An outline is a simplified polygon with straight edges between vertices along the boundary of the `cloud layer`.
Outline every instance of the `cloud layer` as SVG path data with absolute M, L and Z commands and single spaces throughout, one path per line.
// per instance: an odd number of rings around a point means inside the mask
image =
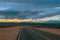
M 34 3 L 33 4 L 31 3 L 24 3 L 26 2 L 22 3 L 24 2 L 19 3 L 13 2 L 0 2 L 0 12 L 2 10 L 3 11 L 7 11 L 7 12 L 12 10 L 13 11 L 17 11 L 19 13 L 13 13 L 12 18 L 13 16 L 23 19 L 37 19 L 37 18 L 41 19 L 39 18 L 50 17 L 48 18 L 58 15 L 57 16 L 57 18 L 59 14 L 60 15 L 60 6 L 49 6 L 49 4 L 47 5 L 46 3 L 47 6 L 44 5 L 44 7 L 40 2 L 40 6 L 38 3 L 38 5 Z M 5 13 L 3 13 L 4 16 L 2 17 L 1 16 L 1 12 L 0 14 L 0 18 L 2 18 L 5 16 Z M 11 16 L 8 12 L 9 16 L 7 14 L 8 17 L 6 18 L 10 18 Z M 34 2 L 34 1 L 33 0 L 33 2 Z M 43 2 L 43 1 L 42 0 L 42 2 Z M 46 2 L 47 2 L 47 1 L 46 0 Z M 52 2 L 52 4 L 53 4 L 53 3 Z M 54 5 L 55 5 L 55 4 L 54 3 Z M 16 16 L 16 14 L 17 14 L 17 15 Z M 54 18 L 55 18 L 56 17 L 54 17 Z M 60 16 L 59 16 L 59 17 L 60 17 Z

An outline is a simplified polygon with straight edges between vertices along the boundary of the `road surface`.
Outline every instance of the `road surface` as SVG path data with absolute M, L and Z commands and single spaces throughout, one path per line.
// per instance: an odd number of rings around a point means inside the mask
M 25 27 L 26 28 L 22 28 L 22 29 L 19 33 L 17 37 L 17 40 L 60 40 L 60 35 L 53 34 L 48 32 L 42 31 L 35 28 L 31 28 Z

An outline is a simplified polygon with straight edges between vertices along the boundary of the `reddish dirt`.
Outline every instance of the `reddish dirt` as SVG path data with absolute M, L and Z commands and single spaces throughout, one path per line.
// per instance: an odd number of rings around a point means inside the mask
M 0 40 L 16 40 L 17 36 L 19 32 L 20 28 L 23 28 L 23 26 L 17 26 L 13 27 L 3 28 L 0 28 Z M 36 28 L 43 31 L 45 31 L 56 34 L 60 35 L 60 29 L 50 28 Z M 31 27 L 31 26 L 30 25 L 30 27 Z
M 0 40 L 16 40 L 17 36 L 19 32 L 19 28 L 22 28 L 17 26 L 16 27 L 12 27 L 6 28 L 0 28 Z
M 37 29 L 48 32 L 53 33 L 59 35 L 60 35 L 60 29 L 52 28 L 37 28 Z

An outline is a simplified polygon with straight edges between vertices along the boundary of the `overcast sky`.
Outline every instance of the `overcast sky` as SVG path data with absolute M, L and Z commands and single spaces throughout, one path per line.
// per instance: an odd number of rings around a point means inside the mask
M 50 17 L 48 18 L 53 17 L 55 16 L 60 17 L 60 16 L 57 15 L 60 15 L 60 0 L 0 0 L 0 10 L 8 10 L 21 11 L 29 11 L 27 10 L 31 11 L 30 13 L 26 14 L 27 13 L 23 13 L 23 16 L 22 13 L 19 13 L 17 16 L 21 18 L 27 18 L 31 19 L 36 18 L 41 18 Z M 37 13 L 33 15 L 32 16 L 32 12 L 31 14 L 32 11 L 43 11 L 41 13 Z M 0 18 L 5 16 L 3 15 L 4 16 L 0 16 Z M 1 14 L 1 13 L 0 12 L 0 14 Z

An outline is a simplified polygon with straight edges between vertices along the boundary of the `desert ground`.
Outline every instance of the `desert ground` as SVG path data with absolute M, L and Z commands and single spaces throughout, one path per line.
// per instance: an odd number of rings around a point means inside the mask
M 16 26 L 12 27 L 0 28 L 0 40 L 16 40 L 17 36 L 19 32 L 24 26 Z M 45 31 L 56 34 L 60 35 L 60 29 L 50 28 L 36 28 L 39 30 Z M 30 27 L 30 26 L 29 25 L 29 27 Z
M 48 32 L 55 34 L 60 35 L 60 29 L 52 28 L 38 28 L 36 29 Z
M 19 32 L 22 27 L 20 26 L 16 26 L 14 27 L 10 27 L 6 28 L 8 27 L 4 28 L 0 28 L 0 40 L 16 40 L 17 36 Z

